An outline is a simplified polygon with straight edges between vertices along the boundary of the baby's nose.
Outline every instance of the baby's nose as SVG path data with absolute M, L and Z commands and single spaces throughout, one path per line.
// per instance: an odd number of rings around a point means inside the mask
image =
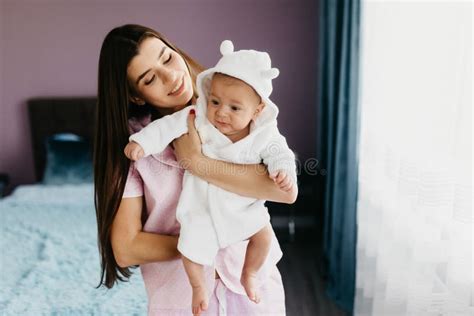
M 226 105 L 224 104 L 222 104 L 218 107 L 217 112 L 219 113 L 223 115 L 229 114 L 228 113 L 228 109 Z
M 221 108 L 216 111 L 216 116 L 219 118 L 224 118 L 226 115 L 225 110 L 224 110 Z

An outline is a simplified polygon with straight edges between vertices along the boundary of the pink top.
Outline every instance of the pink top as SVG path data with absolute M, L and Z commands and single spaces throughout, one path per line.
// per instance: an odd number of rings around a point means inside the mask
M 143 230 L 149 232 L 172 235 L 178 235 L 180 228 L 175 216 L 177 204 L 182 187 L 182 181 L 184 170 L 178 164 L 172 148 L 168 146 L 162 153 L 143 158 L 136 162 L 131 164 L 123 196 L 123 198 L 144 196 L 148 215 Z M 180 309 L 188 307 L 192 297 L 192 292 L 181 259 L 165 261 L 140 265 L 148 297 L 149 310 L 160 309 Z M 215 269 L 226 287 L 233 292 L 245 295 L 245 291 L 240 282 L 240 276 L 245 256 L 247 240 L 220 250 L 215 260 Z M 282 256 L 281 249 L 274 234 L 270 252 L 264 265 L 259 272 L 259 277 L 264 283 Z M 206 267 L 206 279 L 211 293 L 214 286 L 214 271 L 212 267 Z

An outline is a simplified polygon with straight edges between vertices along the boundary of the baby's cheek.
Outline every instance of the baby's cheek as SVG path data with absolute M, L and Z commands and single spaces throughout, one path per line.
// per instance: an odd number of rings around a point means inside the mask
M 208 120 L 211 121 L 212 121 L 213 115 L 213 113 L 211 107 L 208 106 L 207 108 L 206 115 Z

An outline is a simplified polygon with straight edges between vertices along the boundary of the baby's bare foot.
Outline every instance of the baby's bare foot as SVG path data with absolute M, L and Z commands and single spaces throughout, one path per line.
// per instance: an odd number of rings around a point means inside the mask
M 243 270 L 241 277 L 241 283 L 242 285 L 245 289 L 248 296 L 250 300 L 258 304 L 260 302 L 260 298 L 258 294 L 257 288 L 258 284 L 258 280 L 255 272 L 244 272 Z
M 205 288 L 201 286 L 195 286 L 197 287 L 192 287 L 193 292 L 192 301 L 192 313 L 197 316 L 208 308 L 208 297 L 207 292 Z

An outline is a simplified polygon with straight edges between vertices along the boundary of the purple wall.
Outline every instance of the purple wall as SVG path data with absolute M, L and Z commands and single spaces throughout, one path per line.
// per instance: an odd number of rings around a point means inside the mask
M 316 118 L 317 18 L 317 0 L 251 0 L 228 1 L 216 0 L 194 1 L 179 0 L 171 1 L 156 1 L 64 0 L 0 0 L 0 172 L 9 172 L 14 185 L 33 182 L 33 165 L 29 126 L 26 108 L 26 100 L 32 97 L 45 96 L 87 96 L 96 94 L 98 56 L 102 41 L 107 32 L 116 26 L 127 23 L 141 24 L 157 29 L 205 66 L 212 66 L 219 57 L 218 46 L 223 39 L 231 39 L 237 49 L 255 49 L 269 51 L 274 66 L 280 69 L 280 77 L 275 80 L 272 98 L 280 109 L 279 124 L 281 132 L 287 136 L 289 144 L 303 159 L 314 156 L 316 152 Z

